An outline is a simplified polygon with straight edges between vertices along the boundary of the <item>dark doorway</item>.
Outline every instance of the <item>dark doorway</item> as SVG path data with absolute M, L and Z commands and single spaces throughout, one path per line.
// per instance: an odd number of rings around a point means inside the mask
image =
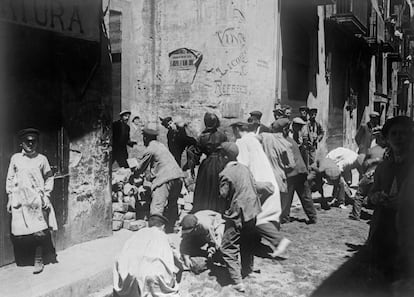
M 16 134 L 21 128 L 34 127 L 41 131 L 39 151 L 47 157 L 52 168 L 55 178 L 54 190 L 51 199 L 55 209 L 60 229 L 56 235 L 56 240 L 59 246 L 67 216 L 68 157 L 69 153 L 67 136 L 62 124 L 62 100 L 59 65 L 54 46 L 56 39 L 54 33 L 19 26 L 0 23 L 0 41 L 6 64 L 2 71 L 4 76 L 2 82 L 7 88 L 2 91 L 2 109 L 4 114 L 2 132 L 2 141 L 0 149 L 0 266 L 10 263 L 14 260 L 10 238 L 10 216 L 6 211 L 7 195 L 5 191 L 5 183 L 10 157 L 20 149 Z

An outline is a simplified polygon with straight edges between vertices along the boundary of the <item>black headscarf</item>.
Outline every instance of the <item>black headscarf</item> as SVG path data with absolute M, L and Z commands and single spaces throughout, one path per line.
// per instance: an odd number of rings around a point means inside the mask
M 216 114 L 208 112 L 206 112 L 204 116 L 204 120 L 205 128 L 204 132 L 215 132 L 220 125 L 220 123 L 219 119 Z

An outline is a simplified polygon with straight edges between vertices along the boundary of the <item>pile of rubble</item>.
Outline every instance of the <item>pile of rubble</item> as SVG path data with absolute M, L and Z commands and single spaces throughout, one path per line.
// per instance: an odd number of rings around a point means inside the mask
M 142 210 L 140 206 L 146 204 L 144 198 L 147 190 L 142 181 L 135 178 L 131 170 L 123 168 L 120 168 L 113 172 L 112 181 L 112 210 L 113 216 L 112 227 L 113 231 L 117 231 L 123 228 L 133 231 L 139 230 L 147 225 L 145 220 L 146 214 Z
M 112 212 L 113 216 L 112 227 L 112 231 L 117 231 L 123 228 L 133 231 L 136 231 L 147 226 L 147 219 L 149 215 L 149 208 L 151 201 L 151 184 L 144 176 L 134 174 L 134 172 L 127 168 L 120 168 L 113 171 L 112 178 Z M 191 211 L 192 207 L 193 191 L 188 191 L 187 188 L 192 190 L 193 186 L 192 183 L 193 183 L 192 179 L 186 179 L 180 196 L 177 202 L 178 204 L 180 218 Z

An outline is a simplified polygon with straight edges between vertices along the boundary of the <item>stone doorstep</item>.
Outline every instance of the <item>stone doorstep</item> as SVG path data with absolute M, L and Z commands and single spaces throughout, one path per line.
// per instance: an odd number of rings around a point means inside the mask
M 113 278 L 113 272 L 112 267 L 94 275 L 89 278 L 79 280 L 75 282 L 59 288 L 48 293 L 38 296 L 45 297 L 63 297 L 88 296 L 99 297 L 112 296 L 112 291 L 108 294 L 109 293 L 105 291 L 101 288 L 106 288 L 110 287 L 112 289 L 112 286 L 107 284 L 112 284 Z
M 18 267 L 14 264 L 0 268 L 0 296 L 15 297 L 88 297 L 108 297 L 112 295 L 112 270 L 115 259 L 121 250 L 126 240 L 130 238 L 135 232 L 123 229 L 108 237 L 94 240 L 76 245 L 62 251 L 58 252 L 58 259 L 59 263 L 46 265 L 44 271 L 37 275 L 32 274 L 33 267 Z

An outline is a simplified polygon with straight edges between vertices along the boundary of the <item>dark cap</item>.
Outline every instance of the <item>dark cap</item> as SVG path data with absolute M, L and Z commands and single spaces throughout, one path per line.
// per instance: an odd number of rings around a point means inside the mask
M 25 128 L 27 129 L 23 129 L 19 131 L 17 135 L 18 135 L 19 138 L 22 138 L 26 136 L 27 135 L 34 135 L 38 136 L 40 135 L 40 131 L 34 128 Z
M 305 111 L 309 112 L 309 108 L 306 106 L 300 106 L 299 109 L 299 111 L 303 110 L 307 110 Z
M 161 125 L 167 128 L 168 126 L 168 124 L 171 120 L 172 122 L 172 117 L 169 116 L 164 118 L 159 117 L 159 118 L 161 121 Z
M 309 113 L 317 113 L 318 111 L 318 109 L 316 108 L 311 108 L 310 110 L 309 108 Z
M 189 215 L 184 216 L 181 222 L 182 229 L 182 233 L 187 233 L 194 229 L 197 226 L 198 220 L 196 216 L 192 214 L 187 214 Z
M 150 226 L 157 225 L 153 223 L 160 223 L 166 225 L 168 225 L 169 221 L 166 217 L 160 214 L 153 214 L 149 216 L 148 221 L 148 225 Z
M 158 136 L 158 134 L 157 130 L 152 129 L 148 128 L 144 128 L 143 130 L 143 134 L 145 135 L 154 136 Z
M 222 152 L 233 160 L 236 160 L 239 153 L 239 152 L 238 148 L 236 144 L 232 142 L 223 142 L 220 147 L 221 147 Z
M 279 132 L 283 132 L 284 129 L 290 125 L 290 120 L 286 118 L 281 118 L 272 123 L 272 131 L 277 133 Z
M 262 112 L 258 111 L 253 111 L 249 113 L 252 117 L 255 117 L 260 120 L 262 116 Z

